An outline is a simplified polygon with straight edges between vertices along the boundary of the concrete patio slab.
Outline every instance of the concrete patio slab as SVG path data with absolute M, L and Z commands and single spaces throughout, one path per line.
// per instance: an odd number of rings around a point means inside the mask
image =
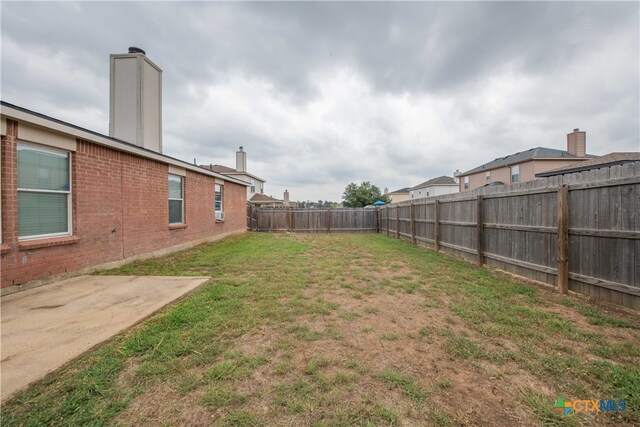
M 1 349 L 0 353 L 1 401 L 73 359 L 89 349 L 133 325 L 176 299 L 206 282 L 209 277 L 143 277 L 121 276 L 81 276 L 2 297 L 1 304 Z

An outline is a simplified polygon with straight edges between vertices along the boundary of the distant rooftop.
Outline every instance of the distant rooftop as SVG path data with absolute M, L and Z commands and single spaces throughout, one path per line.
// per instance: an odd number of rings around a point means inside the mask
M 575 159 L 577 162 L 584 158 L 575 156 L 568 153 L 567 151 L 542 147 L 536 147 L 531 149 L 502 157 L 493 160 L 480 166 L 463 173 L 460 176 L 470 175 L 476 173 L 523 162 L 528 160 L 542 158 L 546 159 L 553 158 L 558 158 Z M 596 157 L 587 153 L 586 157 L 591 158 Z
M 413 187 L 409 190 L 413 190 L 430 186 L 441 185 L 456 185 L 458 184 L 453 177 L 443 176 L 439 176 L 441 177 L 433 178 Z
M 389 194 L 396 194 L 409 193 L 410 189 L 409 187 L 407 187 L 388 193 Z
M 199 166 L 217 173 L 229 175 L 246 175 L 263 182 L 267 182 L 265 180 L 247 172 L 239 172 L 233 168 L 221 165 L 214 165 L 211 164 L 207 165 L 201 165 Z
M 595 157 L 585 161 L 575 163 L 548 171 L 536 174 L 536 177 L 547 177 L 584 171 L 603 167 L 607 167 L 640 161 L 640 152 L 614 152 L 603 156 Z
M 255 194 L 255 195 L 251 197 L 250 202 L 255 203 L 279 203 L 283 202 L 283 200 L 277 199 L 274 198 L 263 194 Z
M 219 173 L 223 173 L 236 172 L 236 169 L 235 169 L 221 165 L 199 165 L 202 167 L 213 171 Z

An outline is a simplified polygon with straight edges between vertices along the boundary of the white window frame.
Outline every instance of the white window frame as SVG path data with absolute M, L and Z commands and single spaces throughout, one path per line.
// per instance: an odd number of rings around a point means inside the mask
M 470 181 L 469 176 L 465 176 L 463 180 L 463 186 L 464 189 L 468 189 L 470 184 L 469 181 Z
M 490 181 L 491 179 L 491 171 L 486 171 L 485 174 L 485 181 Z
M 168 174 L 168 183 L 171 176 L 176 177 L 180 179 L 181 185 L 181 190 L 182 198 L 174 198 L 168 197 L 168 202 L 172 200 L 181 200 L 181 222 L 170 222 L 169 218 L 169 225 L 181 224 L 185 224 L 185 202 L 184 181 L 184 177 L 180 175 L 174 174 Z M 168 204 L 167 206 L 169 206 L 169 202 Z
M 59 233 L 50 233 L 37 235 L 23 236 L 18 235 L 18 241 L 24 241 L 51 238 L 68 236 L 72 236 L 73 231 L 72 192 L 72 157 L 70 151 L 60 149 L 22 141 L 18 141 L 15 149 L 18 150 L 22 147 L 26 147 L 31 150 L 60 155 L 62 154 L 67 156 L 69 164 L 69 190 L 65 191 L 59 190 L 48 190 L 17 188 L 17 192 L 32 193 L 67 194 L 67 231 Z M 16 173 L 18 173 L 19 163 L 17 160 L 17 150 L 16 152 L 16 164 L 17 168 Z M 18 213 L 18 221 L 20 220 L 19 211 Z M 18 232 L 19 234 L 19 225 Z
M 215 183 L 214 186 L 214 201 L 215 219 L 220 221 L 224 220 L 224 186 L 223 184 Z M 215 195 L 219 192 L 215 190 L 219 187 L 220 189 L 220 209 L 217 209 L 216 206 L 217 200 L 215 199 Z
M 520 182 L 520 170 L 519 165 L 520 164 L 511 166 L 510 171 L 511 176 L 510 174 L 511 183 L 515 183 Z M 513 178 L 515 176 L 519 177 L 518 178 L 515 182 Z M 518 172 L 514 174 L 514 170 Z
M 255 193 L 256 188 L 255 185 L 255 180 L 254 178 L 250 178 L 250 182 L 251 186 L 250 191 L 251 193 Z

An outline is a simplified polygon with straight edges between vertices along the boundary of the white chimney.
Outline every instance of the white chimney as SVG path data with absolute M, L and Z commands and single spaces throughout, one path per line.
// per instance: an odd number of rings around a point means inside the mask
M 284 203 L 285 206 L 289 206 L 290 203 L 289 198 L 289 194 L 288 190 L 285 190 L 283 195 Z
M 458 168 L 457 170 L 456 168 L 456 170 L 453 174 L 455 183 L 459 183 L 459 178 L 458 178 L 461 173 Z
M 246 172 L 246 152 L 243 151 L 243 147 L 241 145 L 236 153 L 236 171 L 239 172 Z
M 130 47 L 128 54 L 110 54 L 110 121 L 109 136 L 158 152 L 162 152 L 162 70 L 147 57 L 142 49 Z

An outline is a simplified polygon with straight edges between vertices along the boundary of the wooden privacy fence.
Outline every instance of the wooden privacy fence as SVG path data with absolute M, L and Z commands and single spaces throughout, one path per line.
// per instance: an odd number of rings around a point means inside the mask
M 384 206 L 379 209 L 379 232 L 398 238 L 402 238 L 475 261 L 480 265 L 487 264 L 515 274 L 556 286 L 561 293 L 570 290 L 635 309 L 640 311 L 640 163 L 626 165 L 514 184 L 504 187 L 488 187 L 469 192 L 410 201 Z
M 376 209 L 361 208 L 355 209 L 309 209 L 287 208 L 258 208 L 248 205 L 247 225 L 250 230 L 260 231 L 293 232 L 360 232 L 367 231 L 374 232 L 378 231 L 377 218 L 378 213 Z

